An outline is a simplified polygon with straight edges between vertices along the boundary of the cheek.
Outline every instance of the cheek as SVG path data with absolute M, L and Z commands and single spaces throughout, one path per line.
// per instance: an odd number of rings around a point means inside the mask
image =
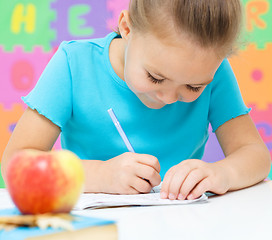
M 153 88 L 149 86 L 150 85 L 145 82 L 147 81 L 142 79 L 144 78 L 135 78 L 130 82 L 132 83 L 131 86 L 138 92 L 142 93 L 146 93 L 154 91 L 154 89 Z
M 148 80 L 145 73 L 142 69 L 138 69 L 135 67 L 129 68 L 131 67 L 127 66 L 126 65 L 124 74 L 125 80 L 129 88 L 134 92 L 145 93 L 154 91 L 154 87 L 152 83 Z
M 154 91 L 154 83 L 150 82 L 143 67 L 142 66 L 142 58 L 140 57 L 138 52 L 135 52 L 135 49 L 128 48 L 127 51 L 125 59 L 124 74 L 125 81 L 130 89 L 134 92 L 142 93 L 146 93 Z

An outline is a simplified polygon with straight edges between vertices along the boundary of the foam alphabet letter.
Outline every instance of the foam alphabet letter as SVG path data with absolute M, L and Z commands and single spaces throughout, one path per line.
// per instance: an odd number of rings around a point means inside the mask
M 269 6 L 268 2 L 264 1 L 251 1 L 246 4 L 247 21 L 247 27 L 248 31 L 253 31 L 253 22 L 258 28 L 262 28 L 262 29 L 266 28 L 266 23 L 262 18 L 261 20 L 260 15 L 262 15 L 268 12 L 269 8 Z
M 26 6 L 25 6 L 22 4 L 17 4 L 14 9 L 12 14 L 11 21 L 11 31 L 16 34 L 17 34 L 21 31 L 21 27 L 24 22 L 25 26 L 25 31 L 28 33 L 33 33 L 35 29 L 36 11 L 36 9 L 34 5 L 33 4 L 29 4 Z
M 69 8 L 69 33 L 74 36 L 89 36 L 93 34 L 94 30 L 92 27 L 86 27 L 86 20 L 80 17 L 87 14 L 90 12 L 91 8 L 89 5 L 81 4 L 80 5 L 76 5 Z

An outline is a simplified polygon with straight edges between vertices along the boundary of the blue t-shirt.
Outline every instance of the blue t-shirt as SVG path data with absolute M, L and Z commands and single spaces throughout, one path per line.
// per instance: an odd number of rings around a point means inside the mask
M 129 88 L 126 83 L 114 72 L 109 59 L 109 46 L 113 38 L 117 37 L 117 33 L 111 33 L 104 38 L 98 39 L 63 42 L 45 69 L 36 86 L 23 100 L 29 107 L 36 110 L 61 128 L 61 143 L 63 148 L 71 150 L 83 159 L 107 160 L 128 151 L 109 115 L 107 109 L 112 108 L 136 152 L 154 155 L 158 158 L 161 166 L 161 176 L 163 177 L 168 169 L 186 159 L 201 159 L 203 155 L 208 136 L 208 126 L 210 122 L 214 132 L 221 125 L 227 121 L 238 116 L 249 112 L 242 99 L 236 79 L 228 61 L 224 60 L 216 73 L 213 81 L 206 88 L 198 99 L 191 103 L 177 102 L 159 109 L 151 109 L 145 106 Z

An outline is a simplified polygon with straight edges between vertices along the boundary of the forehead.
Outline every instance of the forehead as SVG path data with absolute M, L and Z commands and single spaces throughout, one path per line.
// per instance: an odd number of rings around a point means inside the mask
M 212 79 L 222 60 L 218 58 L 214 49 L 205 49 L 200 47 L 192 42 L 186 36 L 179 36 L 175 38 L 161 39 L 158 36 L 150 34 L 145 34 L 141 37 L 136 37 L 139 45 L 138 49 L 141 53 L 143 65 L 153 69 L 153 71 L 158 71 L 168 77 L 177 80 L 182 78 L 197 84 L 202 82 L 199 81 Z

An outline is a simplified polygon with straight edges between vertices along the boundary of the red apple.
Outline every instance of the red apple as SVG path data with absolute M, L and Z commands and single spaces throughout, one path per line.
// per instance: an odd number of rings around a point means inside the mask
M 59 213 L 69 213 L 76 203 L 83 189 L 84 177 L 84 170 L 80 159 L 73 153 L 67 150 L 44 152 L 32 150 L 23 150 L 14 155 L 7 166 L 6 179 L 7 188 L 14 203 L 23 214 Z

